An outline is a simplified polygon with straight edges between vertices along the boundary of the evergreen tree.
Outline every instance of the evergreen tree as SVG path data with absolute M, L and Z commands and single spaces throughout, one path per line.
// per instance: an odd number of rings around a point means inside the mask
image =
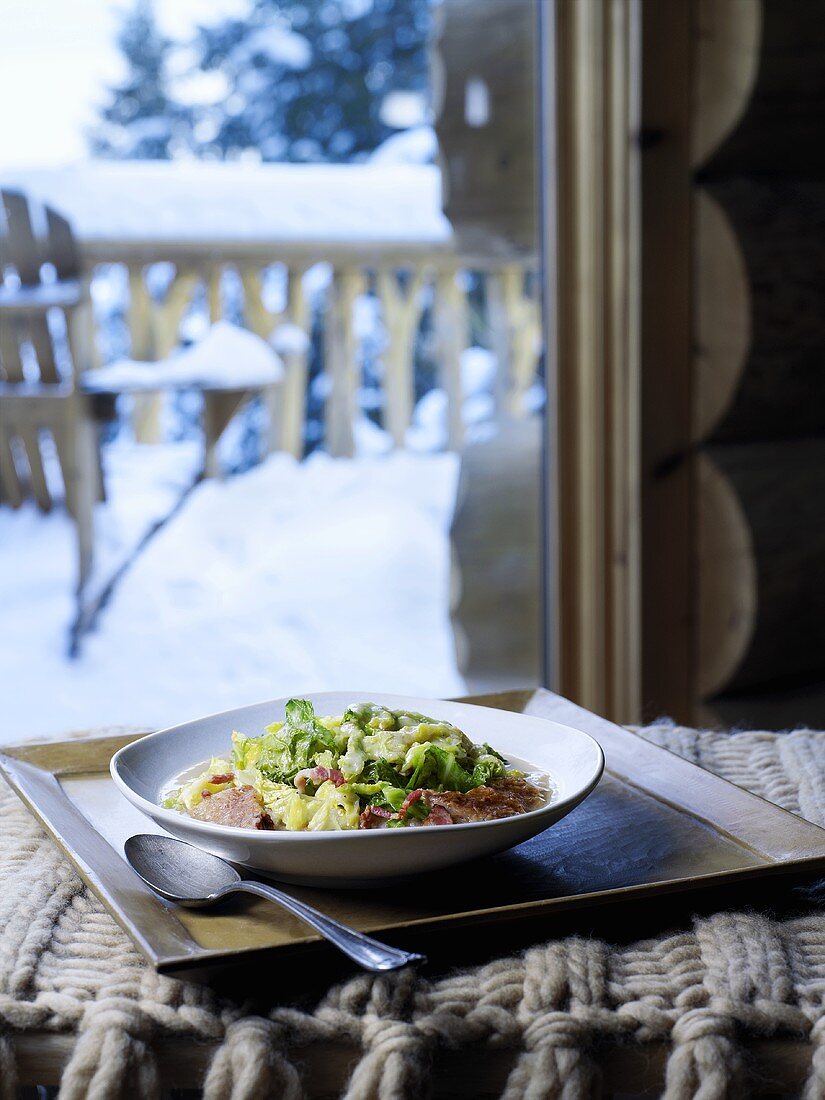
M 362 159 L 394 132 L 410 123 L 386 117 L 386 98 L 396 91 L 424 98 L 427 93 L 427 45 L 431 0 L 251 0 L 245 17 L 227 18 L 197 29 L 192 45 L 198 60 L 194 71 L 220 72 L 228 91 L 222 102 L 187 107 L 176 101 L 169 82 L 168 62 L 175 45 L 158 31 L 151 0 L 138 0 L 133 10 L 125 17 L 117 41 L 127 67 L 126 79 L 109 89 L 109 102 L 100 110 L 100 121 L 89 136 L 93 155 L 129 159 L 168 159 L 186 150 L 209 159 L 233 158 L 249 152 L 268 161 L 349 161 Z
M 389 93 L 401 91 L 427 96 L 427 45 L 430 0 L 251 0 L 248 17 L 231 19 L 200 28 L 195 39 L 202 69 L 220 69 L 231 89 L 224 104 L 201 111 L 195 147 L 201 155 L 225 158 L 253 149 L 265 160 L 310 161 L 348 161 L 362 159 L 396 130 L 381 110 Z
M 160 33 L 156 25 L 151 0 L 138 0 L 134 9 L 124 17 L 116 40 L 127 67 L 126 78 L 109 89 L 109 102 L 100 110 L 100 121 L 89 136 L 93 155 L 105 157 L 132 159 L 168 159 L 175 154 L 176 144 L 187 142 L 190 125 L 189 113 L 168 94 L 167 64 L 172 42 Z

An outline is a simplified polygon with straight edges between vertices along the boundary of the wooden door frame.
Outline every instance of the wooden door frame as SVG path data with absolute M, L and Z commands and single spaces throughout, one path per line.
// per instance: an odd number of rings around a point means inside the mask
M 638 0 L 539 3 L 541 214 L 544 263 L 544 320 L 547 345 L 546 551 L 546 678 L 549 685 L 584 706 L 622 723 L 639 720 L 641 703 L 640 272 L 640 40 L 641 6 Z

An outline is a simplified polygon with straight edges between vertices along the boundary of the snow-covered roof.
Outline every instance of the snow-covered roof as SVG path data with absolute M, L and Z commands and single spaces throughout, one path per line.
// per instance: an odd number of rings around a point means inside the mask
M 122 258 L 142 246 L 147 252 L 177 245 L 206 251 L 210 248 L 340 245 L 375 245 L 419 248 L 450 247 L 452 230 L 441 209 L 441 179 L 436 165 L 384 163 L 349 165 L 316 165 L 190 162 L 123 162 L 89 161 L 64 167 L 6 171 L 0 178 L 1 186 L 18 188 L 58 209 L 69 219 L 85 251 L 93 259 Z

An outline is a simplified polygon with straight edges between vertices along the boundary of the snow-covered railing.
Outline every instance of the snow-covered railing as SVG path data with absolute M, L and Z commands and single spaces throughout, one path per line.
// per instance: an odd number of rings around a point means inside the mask
M 449 226 L 441 211 L 439 170 L 428 165 L 284 165 L 100 163 L 22 173 L 4 181 L 60 208 L 71 220 L 93 286 L 102 290 L 96 302 L 98 321 L 111 316 L 111 291 L 120 271 L 130 345 L 117 350 L 148 361 L 169 355 L 183 334 L 197 337 L 197 315 L 238 320 L 273 344 L 287 368 L 275 426 L 278 446 L 299 456 L 303 451 L 311 359 L 324 369 L 312 386 L 325 397 L 324 444 L 335 455 L 351 455 L 362 403 L 365 360 L 370 357 L 376 390 L 370 398 L 394 447 L 405 443 L 421 388 L 414 369 L 423 347 L 436 375 L 430 382 L 446 394 L 446 446 L 462 444 L 466 391 L 461 379 L 467 349 L 481 342 L 497 363 L 490 395 L 496 411 L 520 415 L 535 380 L 541 344 L 535 274 L 529 261 L 457 256 Z M 150 400 L 137 414 L 138 436 L 149 440 L 158 433 L 158 405 Z
M 387 263 L 374 253 L 366 262 L 356 247 L 348 261 L 339 252 L 331 263 L 322 259 L 308 269 L 305 260 L 279 254 L 275 267 L 249 263 L 240 255 L 193 267 L 178 263 L 164 295 L 154 297 L 145 267 L 127 260 L 130 286 L 128 317 L 133 356 L 144 359 L 160 358 L 172 350 L 194 299 L 205 294 L 210 321 L 224 317 L 228 301 L 250 329 L 270 341 L 283 359 L 286 370 L 278 413 L 277 446 L 299 456 L 303 451 L 312 340 L 319 340 L 323 375 L 315 382 L 325 394 L 324 443 L 332 455 L 353 454 L 355 426 L 360 414 L 365 348 L 369 342 L 379 363 L 380 391 L 372 400 L 381 410 L 381 421 L 394 446 L 403 446 L 413 419 L 416 396 L 415 357 L 427 315 L 427 359 L 435 365 L 433 384 L 446 394 L 447 418 L 446 446 L 457 449 L 462 443 L 466 386 L 462 381 L 462 366 L 479 330 L 497 364 L 491 391 L 496 411 L 521 416 L 527 408 L 526 396 L 535 383 L 540 347 L 539 313 L 532 274 L 517 262 L 467 268 L 455 256 L 436 254 Z M 267 294 L 273 280 L 282 283 L 281 293 Z M 152 434 L 151 420 L 143 414 L 143 433 Z

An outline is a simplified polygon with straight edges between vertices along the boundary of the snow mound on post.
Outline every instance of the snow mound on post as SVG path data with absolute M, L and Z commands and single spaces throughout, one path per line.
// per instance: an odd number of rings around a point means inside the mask
M 438 150 L 438 143 L 435 131 L 430 125 L 421 125 L 392 135 L 376 148 L 369 158 L 369 163 L 373 165 L 408 164 L 430 164 L 435 160 Z
M 132 392 L 136 390 L 180 389 L 189 388 L 218 389 L 254 388 L 278 382 L 283 378 L 283 367 L 279 358 L 266 342 L 256 335 L 226 321 L 219 321 L 214 324 L 204 338 L 196 344 L 167 359 L 156 362 L 142 362 L 126 359 L 85 373 L 83 377 L 84 389 L 88 392 Z

